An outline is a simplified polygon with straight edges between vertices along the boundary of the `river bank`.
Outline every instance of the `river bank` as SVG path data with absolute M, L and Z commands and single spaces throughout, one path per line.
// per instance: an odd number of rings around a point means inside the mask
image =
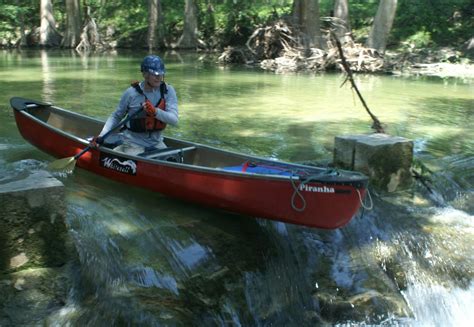
M 409 76 L 435 76 L 443 78 L 474 78 L 474 65 L 472 60 L 474 56 L 472 49 L 463 49 L 459 50 L 453 47 L 429 48 L 416 49 L 409 47 L 387 50 L 383 55 L 358 43 L 350 42 L 343 46 L 344 57 L 354 73 L 387 74 Z M 227 48 L 220 54 L 217 61 L 221 64 L 242 64 L 281 74 L 306 72 L 307 73 L 318 73 L 343 70 L 340 56 L 335 46 L 329 46 L 328 50 L 310 49 L 309 56 L 305 49 L 294 47 L 285 49 L 271 59 L 263 59 L 259 58 L 262 54 L 255 50 L 248 48 Z
M 468 56 L 468 52 L 462 52 L 450 47 L 435 49 L 423 49 L 415 51 L 395 52 L 387 52 L 386 56 L 387 68 L 394 74 L 399 75 L 431 76 L 435 76 L 443 78 L 449 77 L 474 79 L 474 65 L 472 61 Z

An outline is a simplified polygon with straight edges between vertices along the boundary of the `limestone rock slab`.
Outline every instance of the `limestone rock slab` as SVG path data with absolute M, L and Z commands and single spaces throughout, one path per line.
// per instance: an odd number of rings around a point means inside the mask
M 351 135 L 339 136 L 335 138 L 334 161 L 335 165 L 343 168 L 358 171 L 367 175 L 370 179 L 370 183 L 378 189 L 390 192 L 405 188 L 411 185 L 412 179 L 410 171 L 413 159 L 413 141 L 402 137 L 379 133 L 367 135 Z
M 0 181 L 0 271 L 10 272 L 32 267 L 59 266 L 65 263 L 67 259 L 67 231 L 65 223 L 66 212 L 64 186 L 61 182 L 45 171 L 35 171 L 33 172 L 23 172 L 17 175 L 4 177 Z

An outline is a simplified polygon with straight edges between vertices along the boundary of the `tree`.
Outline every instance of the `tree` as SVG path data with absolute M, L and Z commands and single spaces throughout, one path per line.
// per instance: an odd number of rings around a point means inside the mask
M 375 49 L 381 53 L 385 52 L 387 41 L 395 16 L 397 5 L 397 0 L 380 0 L 379 6 L 368 38 L 366 44 L 367 47 Z
M 66 8 L 66 27 L 65 34 L 61 46 L 67 48 L 74 48 L 78 45 L 80 41 L 81 27 L 80 2 L 80 0 L 65 0 Z
M 155 47 L 156 49 L 157 39 L 156 41 L 157 36 L 158 16 L 158 10 L 159 0 L 148 0 L 148 24 L 147 43 L 149 51 L 152 51 Z
M 93 16 L 92 15 L 92 11 L 91 6 L 88 5 L 86 0 L 83 1 L 84 13 L 85 18 L 84 21 L 84 25 L 82 29 L 81 36 L 80 35 L 81 40 L 79 44 L 75 47 L 77 51 L 88 51 L 92 49 L 96 49 L 105 47 L 101 40 L 100 34 L 99 34 L 97 25 Z
M 19 0 L 16 0 L 16 4 L 18 7 L 18 16 L 20 28 L 20 38 L 17 45 L 21 48 L 22 47 L 27 45 L 26 37 L 25 32 L 25 16 L 23 11 L 21 7 L 20 8 L 20 4 Z
M 336 18 L 336 29 L 335 33 L 342 43 L 349 41 L 351 38 L 351 30 L 349 18 L 349 9 L 348 0 L 335 0 L 334 5 L 334 18 Z
M 149 15 L 148 20 L 149 24 L 148 27 L 147 42 L 148 48 L 151 52 L 155 48 L 164 48 L 165 44 L 164 37 L 165 37 L 163 21 L 163 15 L 160 0 L 148 0 L 148 11 Z
M 323 43 L 320 26 L 319 0 L 294 0 L 292 10 L 294 25 L 300 31 L 300 35 L 304 47 L 308 50 L 311 48 L 317 48 L 321 49 L 325 48 Z
M 53 8 L 51 0 L 41 0 L 40 7 L 40 18 L 41 22 L 40 31 L 40 40 L 39 45 L 48 47 L 51 46 L 59 46 L 61 41 L 61 36 L 56 29 L 56 24 L 55 19 L 53 15 Z
M 180 48 L 186 49 L 197 48 L 198 44 L 197 29 L 198 25 L 197 14 L 197 6 L 194 0 L 185 0 L 185 7 L 184 28 L 183 33 L 177 43 L 175 47 Z

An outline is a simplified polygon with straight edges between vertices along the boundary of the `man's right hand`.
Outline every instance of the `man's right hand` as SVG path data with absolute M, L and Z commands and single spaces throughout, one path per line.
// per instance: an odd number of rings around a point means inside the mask
M 156 109 L 151 102 L 147 99 L 144 103 L 143 105 L 144 109 L 146 112 L 148 116 L 150 116 L 154 117 L 156 113 Z
M 98 136 L 96 136 L 90 141 L 89 146 L 92 148 L 98 148 L 103 142 L 103 141 L 102 137 Z

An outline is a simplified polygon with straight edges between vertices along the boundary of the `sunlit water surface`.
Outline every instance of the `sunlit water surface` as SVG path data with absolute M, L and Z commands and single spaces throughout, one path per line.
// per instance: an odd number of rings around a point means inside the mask
M 68 226 L 78 253 L 80 271 L 65 307 L 49 319 L 57 324 L 96 325 L 124 324 L 163 325 L 282 326 L 327 324 L 344 326 L 361 324 L 431 326 L 466 326 L 474 320 L 473 226 L 474 200 L 474 85 L 472 80 L 364 76 L 356 76 L 356 81 L 368 105 L 390 133 L 415 140 L 415 157 L 434 172 L 431 193 L 421 186 L 395 196 L 375 198 L 375 210 L 360 213 L 347 227 L 334 231 L 323 231 L 226 213 L 193 205 L 107 180 L 78 169 L 70 177 L 58 176 L 67 186 Z M 347 85 L 340 87 L 345 77 L 338 74 L 304 75 L 276 75 L 248 68 L 218 67 L 195 54 L 163 54 L 167 70 L 166 80 L 176 88 L 179 99 L 180 127 L 165 130 L 168 135 L 234 150 L 289 161 L 331 161 L 334 136 L 371 132 L 369 117 Z M 9 97 L 20 96 L 49 101 L 61 107 L 103 119 L 112 111 L 131 80 L 140 78 L 139 63 L 145 52 L 80 56 L 73 52 L 41 51 L 23 52 L 0 52 L 0 177 L 44 167 L 52 158 L 27 144 L 18 133 L 9 106 Z

